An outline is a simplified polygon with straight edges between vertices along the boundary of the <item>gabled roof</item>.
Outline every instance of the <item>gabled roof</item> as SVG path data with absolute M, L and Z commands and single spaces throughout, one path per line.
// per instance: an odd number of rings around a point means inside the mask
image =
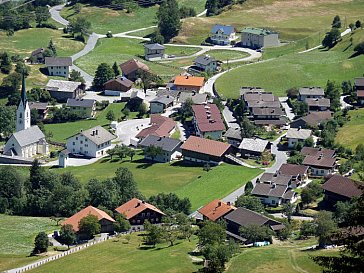
M 299 139 L 304 140 L 310 137 L 312 133 L 313 132 L 309 129 L 291 128 L 289 128 L 286 135 L 287 138 Z
M 175 98 L 172 96 L 157 96 L 157 97 L 150 101 L 150 103 L 158 103 L 162 104 L 166 106 L 170 104 L 174 101 Z
M 360 98 L 364 98 L 364 90 L 358 90 L 357 93 L 357 97 Z
M 279 174 L 294 176 L 299 176 L 297 175 L 304 176 L 307 172 L 309 167 L 304 165 L 288 164 L 288 163 L 286 164 L 282 164 L 279 170 L 278 171 Z
M 72 99 L 68 98 L 66 106 L 69 107 L 81 107 L 92 108 L 96 102 L 96 100 L 92 99 Z
M 307 98 L 305 101 L 309 107 L 330 107 L 330 99 L 324 98 Z
M 136 198 L 134 198 L 115 209 L 118 213 L 123 214 L 125 215 L 128 220 L 133 217 L 144 211 L 144 210 L 149 209 L 158 213 L 162 215 L 166 215 L 164 213 L 154 206 L 150 204 L 140 200 Z
M 207 218 L 212 221 L 215 221 L 224 216 L 228 213 L 236 209 L 235 207 L 220 200 L 217 199 L 212 201 L 197 211 Z
M 133 83 L 133 82 L 128 79 L 124 77 L 117 77 L 119 78 L 112 79 L 108 81 L 104 84 L 104 86 L 113 82 L 117 82 L 119 84 L 124 86 L 128 88 L 132 87 Z
M 185 76 L 182 76 L 180 75 L 175 77 L 174 84 L 178 86 L 190 86 L 194 87 L 194 86 L 198 87 L 202 87 L 204 84 L 204 77 Z
M 316 156 L 313 156 L 307 155 L 304 159 L 302 163 L 304 165 L 317 167 L 326 168 L 333 168 L 335 165 L 336 159 L 331 157 L 324 157 L 320 155 Z
M 269 225 L 272 227 L 277 225 L 281 225 L 281 223 L 277 221 L 271 219 L 263 215 L 245 208 L 239 207 L 224 217 L 225 219 L 235 223 L 241 226 L 257 225 L 260 226 L 264 225 L 269 222 Z
M 181 147 L 182 150 L 192 151 L 197 153 L 210 155 L 213 156 L 220 157 L 224 155 L 228 150 L 231 146 L 231 145 L 219 141 L 211 140 L 194 136 L 190 136 Z
M 45 138 L 45 136 L 38 126 L 32 126 L 28 128 L 27 129 L 16 132 L 12 135 L 22 148 L 23 147 L 37 142 L 40 140 Z
M 303 88 L 299 88 L 299 93 L 300 95 L 304 95 L 309 96 L 307 95 L 313 96 L 311 95 L 320 96 L 324 96 L 324 89 L 320 87 L 301 87 Z
M 246 102 L 248 107 L 253 109 L 254 111 L 254 108 L 281 108 L 281 104 L 278 99 L 273 101 L 248 101 Z
M 302 120 L 310 126 L 316 126 L 320 124 L 325 121 L 332 119 L 332 112 L 330 111 L 319 111 L 315 112 L 311 112 L 307 115 L 296 120 L 292 121 L 292 122 L 296 122 L 297 121 Z
M 258 138 L 244 138 L 241 143 L 240 142 L 239 149 L 240 149 L 257 152 L 263 153 L 269 143 L 269 141 Z
M 256 184 L 251 193 L 253 195 L 263 196 L 276 197 L 283 198 L 283 197 L 287 190 L 288 190 L 287 185 L 282 185 L 271 183 L 273 184 L 261 183 L 256 183 Z
M 198 64 L 204 65 L 208 65 L 212 62 L 216 62 L 216 59 L 215 58 L 208 55 L 201 55 L 197 57 L 194 62 Z
M 336 153 L 335 150 L 333 150 L 325 148 L 319 147 L 320 148 L 312 147 L 303 147 L 300 153 L 303 155 L 318 156 L 323 155 L 321 156 L 328 157 L 334 157 L 335 153 Z
M 150 71 L 149 67 L 147 65 L 136 59 L 132 59 L 120 64 L 120 67 L 123 73 L 123 75 L 127 75 L 140 69 L 141 70 L 148 71 L 146 72 Z
M 196 93 L 184 92 L 180 92 L 178 99 L 178 100 L 180 103 L 184 103 L 188 98 L 191 98 L 194 104 L 202 104 L 206 102 L 207 100 L 208 95 L 205 93 Z
M 240 90 L 240 96 L 244 96 L 245 93 L 260 93 L 265 92 L 263 88 L 259 87 L 241 87 Z
M 151 50 L 161 50 L 165 49 L 165 46 L 162 45 L 158 43 L 154 43 L 152 44 L 144 44 L 144 47 Z
M 253 107 L 252 113 L 255 117 L 255 115 L 259 115 L 270 116 L 268 115 L 275 116 L 281 116 L 285 115 L 285 112 L 280 108 L 271 108 L 273 107 L 265 108 L 259 108 L 255 107 L 254 109 Z
M 238 127 L 229 127 L 225 134 L 224 135 L 225 138 L 229 138 L 237 140 L 241 140 L 243 139 L 242 136 L 242 129 L 241 129 Z
M 235 33 L 235 28 L 233 26 L 227 25 L 223 25 L 217 24 L 211 29 L 211 33 L 214 34 L 215 34 L 219 31 L 223 32 L 226 35 L 232 35 L 230 34 Z
M 183 143 L 179 140 L 167 137 L 160 137 L 152 135 L 149 135 L 143 139 L 139 144 L 140 146 L 145 147 L 153 146 L 162 148 L 163 151 L 173 152 L 174 151 Z
M 73 226 L 74 231 L 79 231 L 79 222 L 84 218 L 89 215 L 93 215 L 97 217 L 99 221 L 103 219 L 105 219 L 112 222 L 116 221 L 109 215 L 105 212 L 99 209 L 92 206 L 88 206 L 65 220 L 62 224 L 63 225 L 69 224 Z
M 278 185 L 284 185 L 288 186 L 291 180 L 291 176 L 282 174 L 270 173 L 265 172 L 259 179 L 260 182 L 263 183 L 274 183 Z
M 360 183 L 351 179 L 338 175 L 334 175 L 322 185 L 322 188 L 326 191 L 350 198 L 360 196 L 363 192 L 363 190 L 359 188 L 359 185 L 363 186 L 364 185 Z
M 221 113 L 216 104 L 209 104 L 211 103 L 204 105 L 193 105 L 192 108 L 195 120 L 195 122 L 197 126 L 201 132 L 205 132 L 222 131 L 226 129 L 223 121 L 221 117 Z
M 70 57 L 45 57 L 45 65 L 48 66 L 72 66 L 72 58 Z
M 33 51 L 32 51 L 31 55 L 34 56 L 40 54 L 38 53 L 42 53 L 46 50 L 43 48 L 39 48 L 37 49 Z
M 80 132 L 79 134 L 84 136 L 84 137 L 88 139 L 97 145 L 99 145 L 112 140 L 116 138 L 116 136 L 112 134 L 107 130 L 100 126 L 97 126 L 90 129 Z M 72 135 L 70 138 L 73 137 Z
M 243 95 L 243 97 L 244 101 L 248 102 L 255 101 L 269 102 L 278 101 L 278 98 L 271 93 L 269 92 L 253 91 L 249 91 L 251 92 L 245 92 Z
M 176 123 L 173 119 L 156 114 L 151 114 L 150 117 L 151 123 L 150 121 L 151 126 L 140 131 L 136 136 L 136 138 L 143 138 L 149 135 L 152 135 L 160 137 L 169 137 L 171 131 L 176 127 Z
M 44 102 L 46 103 L 40 102 L 29 102 L 29 107 L 32 111 L 32 109 L 42 110 L 46 110 L 48 107 L 48 103 Z
M 60 80 L 56 80 L 52 79 L 48 81 L 48 82 L 45 89 L 50 91 L 69 92 L 73 92 L 83 83 L 79 82 L 68 81 Z

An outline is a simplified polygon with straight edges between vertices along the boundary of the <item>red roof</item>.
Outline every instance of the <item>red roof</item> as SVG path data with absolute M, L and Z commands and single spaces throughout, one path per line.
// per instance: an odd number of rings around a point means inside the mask
M 153 210 L 154 211 L 163 215 L 165 215 L 164 213 L 154 206 L 150 204 L 140 200 L 136 198 L 134 198 L 115 209 L 118 213 L 123 214 L 125 215 L 127 219 L 129 219 L 133 217 L 147 209 Z
M 357 93 L 357 97 L 362 98 L 364 98 L 364 90 L 358 90 Z
M 350 179 L 339 175 L 333 175 L 330 179 L 323 184 L 322 187 L 325 191 L 327 191 L 343 196 L 351 198 L 354 197 L 358 197 L 362 194 L 363 190 L 359 188 L 360 183 L 356 181 Z
M 222 131 L 226 129 L 223 121 L 221 117 L 221 113 L 216 104 L 210 104 L 202 105 L 204 104 L 200 105 L 193 105 L 192 107 L 194 114 L 196 124 L 201 132 L 205 132 Z
M 172 119 L 156 114 L 152 114 L 151 116 L 150 114 L 151 123 L 150 121 L 151 126 L 140 131 L 136 136 L 138 138 L 144 138 L 149 135 L 152 135 L 160 137 L 169 137 L 171 132 L 176 126 L 176 122 Z
M 150 70 L 148 66 L 140 61 L 135 59 L 132 59 L 120 64 L 120 67 L 123 73 L 123 75 L 127 75 L 140 69 L 141 70 L 148 71 Z
M 236 209 L 234 206 L 225 203 L 220 200 L 216 199 L 211 202 L 198 210 L 198 212 L 199 212 L 210 220 L 215 221 L 224 216 L 228 213 Z
M 331 157 L 326 157 L 319 155 L 320 156 L 315 156 L 307 155 L 304 159 L 302 163 L 304 165 L 317 167 L 322 168 L 333 168 L 335 165 L 336 159 Z
M 73 226 L 74 231 L 77 232 L 79 229 L 79 222 L 84 218 L 89 215 L 93 215 L 97 217 L 100 222 L 101 219 L 105 219 L 108 220 L 112 222 L 115 222 L 115 220 L 105 212 L 99 209 L 92 206 L 88 206 L 75 214 L 69 218 L 65 220 L 62 224 L 63 225 L 69 224 Z
M 211 140 L 194 136 L 190 136 L 181 147 L 182 150 L 186 150 L 209 155 L 219 157 L 223 156 L 231 146 L 230 144 L 227 144 L 219 141 Z
M 204 84 L 204 77 L 185 76 L 181 76 L 175 76 L 174 84 L 178 86 L 193 86 L 202 87 Z

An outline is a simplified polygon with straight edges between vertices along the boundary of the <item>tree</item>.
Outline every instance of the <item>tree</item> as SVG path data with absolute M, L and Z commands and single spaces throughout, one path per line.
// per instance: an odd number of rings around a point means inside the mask
M 266 226 L 261 226 L 253 224 L 249 224 L 251 225 L 243 226 L 239 229 L 240 233 L 240 234 L 243 238 L 247 239 L 248 242 L 254 243 L 260 241 L 266 241 L 266 240 L 271 242 L 272 238 L 272 231 Z
M 115 218 L 116 222 L 114 223 L 115 231 L 117 232 L 121 232 L 128 231 L 131 227 L 131 226 L 128 220 L 127 220 L 125 215 L 121 214 L 118 213 Z
M 47 234 L 44 232 L 39 232 L 36 237 L 34 243 L 34 248 L 33 252 L 36 253 L 42 253 L 47 251 L 49 244 L 49 240 Z
M 288 222 L 291 223 L 292 217 L 295 211 L 295 206 L 291 203 L 289 202 L 283 205 L 283 213 L 287 218 Z
M 253 181 L 248 181 L 246 185 L 245 186 L 244 191 L 244 195 L 250 195 L 252 190 L 253 190 L 254 186 L 252 182 Z
M 357 20 L 355 23 L 355 27 L 357 28 L 361 28 L 362 24 L 360 20 Z
M 341 105 L 340 100 L 340 94 L 341 96 L 340 87 L 333 81 L 331 81 L 329 80 L 326 85 L 325 90 L 325 97 L 329 98 L 330 100 L 330 109 L 337 112 L 338 108 L 339 110 Z
M 158 22 L 158 28 L 160 33 L 164 38 L 164 42 L 169 42 L 173 37 L 177 36 L 181 27 L 180 16 L 177 0 L 165 0 L 161 5 L 159 9 L 157 14 Z
M 177 212 L 187 214 L 187 216 L 190 212 L 191 208 L 191 203 L 189 199 L 187 198 L 180 198 L 174 193 L 159 193 L 159 194 L 149 197 L 148 202 L 156 206 L 163 211 L 167 211 L 168 210 L 173 212 L 173 213 Z
M 254 136 L 255 132 L 255 126 L 251 123 L 247 117 L 244 117 L 241 123 L 242 133 L 242 137 L 245 138 L 250 138 Z
M 181 118 L 181 121 L 184 122 L 185 120 L 193 115 L 192 105 L 194 104 L 192 98 L 187 98 L 182 104 L 180 108 L 179 107 L 178 112 Z
M 193 7 L 189 7 L 183 6 L 179 9 L 180 17 L 181 19 L 191 17 L 195 17 L 196 15 L 196 11 Z
M 138 190 L 137 185 L 134 179 L 133 174 L 130 170 L 124 167 L 121 167 L 116 170 L 115 176 L 112 180 L 114 183 L 116 187 L 118 195 L 118 203 L 124 203 L 133 198 L 141 196 L 140 192 Z
M 238 198 L 235 203 L 236 207 L 242 207 L 250 210 L 255 211 L 260 213 L 264 211 L 264 207 L 259 198 L 258 198 L 254 196 L 244 196 L 245 195 L 238 197 Z
M 151 38 L 151 43 L 156 43 L 163 44 L 164 42 L 164 38 L 161 34 L 158 28 L 152 35 Z
M 116 152 L 115 148 L 114 148 L 107 150 L 107 152 L 108 156 L 109 154 L 111 161 L 112 159 L 112 158 L 116 153 Z
M 299 153 L 295 155 L 288 158 L 287 163 L 293 164 L 300 165 L 302 164 L 305 157 L 305 156 Z
M 176 224 L 174 219 L 170 217 L 164 217 L 164 223 L 162 226 L 162 238 L 170 243 L 170 246 L 173 246 L 176 239 L 177 239 L 177 235 L 178 229 L 175 229 L 174 226 Z
M 16 111 L 15 107 L 12 107 L 0 105 L 0 136 L 7 137 L 8 137 L 14 132 L 15 128 L 15 121 Z
M 87 238 L 91 238 L 95 235 L 99 233 L 100 233 L 101 227 L 97 217 L 98 216 L 92 215 L 91 214 L 81 219 L 79 223 L 79 233 L 86 237 Z
M 17 214 L 22 213 L 26 200 L 24 184 L 25 182 L 23 176 L 19 173 L 18 169 L 11 166 L 0 166 L 0 198 L 2 205 L 0 205 L 0 210 L 2 214 L 6 212 L 10 214 L 12 213 Z
M 204 224 L 198 232 L 197 236 L 198 236 L 199 240 L 199 244 L 203 246 L 207 245 L 220 244 L 225 240 L 226 236 L 224 227 L 221 224 L 209 221 L 204 223 Z
M 144 152 L 145 156 L 149 157 L 153 162 L 155 159 L 155 158 L 163 153 L 163 149 L 162 148 L 158 146 L 151 145 L 147 147 L 144 150 Z
M 38 26 L 41 26 L 43 22 L 45 22 L 52 17 L 47 7 L 37 7 L 35 10 L 35 20 Z
M 146 93 L 147 89 L 151 88 L 156 81 L 158 81 L 157 76 L 147 71 L 141 69 L 137 71 L 137 78 L 140 78 L 144 92 Z
M 332 25 L 333 28 L 341 28 L 342 25 L 341 20 L 339 16 L 340 15 L 336 15 L 333 20 Z
M 115 113 L 111 110 L 109 110 L 106 115 L 106 119 L 110 121 L 110 122 L 115 120 Z
M 332 213 L 327 211 L 320 211 L 316 218 L 314 222 L 316 225 L 316 236 L 318 237 L 319 247 L 322 247 L 330 243 L 331 243 L 331 236 L 334 231 L 335 231 L 337 227 L 335 222 L 333 220 Z
M 315 223 L 307 221 L 303 221 L 301 224 L 300 229 L 300 238 L 302 238 L 304 239 L 310 236 L 314 236 L 316 233 L 316 227 Z
M 123 119 L 127 119 L 130 114 L 130 111 L 128 107 L 124 107 L 122 111 L 121 111 L 123 115 Z
M 85 83 L 85 81 L 80 72 L 75 70 L 72 70 L 70 73 L 69 79 L 70 81 L 74 81 L 78 82 Z
M 60 232 L 59 241 L 63 244 L 67 245 L 69 250 L 70 246 L 76 242 L 76 235 L 73 229 L 73 226 L 69 224 L 67 224 L 62 226 Z
M 312 182 L 304 188 L 302 190 L 301 195 L 301 199 L 303 204 L 309 204 L 314 201 L 321 196 L 322 196 L 322 189 L 319 183 L 315 182 Z
M 0 55 L 0 71 L 5 74 L 9 74 L 12 68 L 10 56 L 5 52 Z
M 355 53 L 356 51 L 356 55 L 359 55 L 364 54 L 364 42 L 362 42 L 358 43 L 354 48 Z
M 328 32 L 327 32 L 322 42 L 322 46 L 329 48 L 329 49 L 333 47 L 337 42 L 337 41 L 341 39 L 341 34 L 338 28 L 333 28 Z
M 140 104 L 138 108 L 138 117 L 141 118 L 145 115 L 147 114 L 148 110 L 147 106 L 144 102 Z
M 175 215 L 176 221 L 176 222 L 178 225 L 178 230 L 180 231 L 181 235 L 181 237 L 188 239 L 189 242 L 190 240 L 190 239 L 193 234 L 194 233 L 192 228 L 190 219 L 183 213 L 179 213 Z
M 355 91 L 352 89 L 354 89 L 350 80 L 348 81 L 343 81 L 341 85 L 341 87 L 343 95 L 349 95 L 353 93 L 351 92 Z
M 20 74 L 24 74 L 26 78 L 28 76 L 29 76 L 31 70 L 30 66 L 25 65 L 24 61 L 17 61 L 16 63 L 15 72 L 19 73 Z
M 201 252 L 207 262 L 207 268 L 205 268 L 205 272 L 217 273 L 221 273 L 225 271 L 225 265 L 230 259 L 233 255 L 233 254 L 237 252 L 239 248 L 237 244 L 232 241 L 231 241 L 226 245 L 227 244 L 222 244 L 208 245 L 203 248 Z
M 218 0 L 207 0 L 205 6 L 206 10 L 207 8 L 207 14 L 205 15 L 210 16 L 217 15 L 219 13 L 218 4 Z
M 105 207 L 109 209 L 113 209 L 120 204 L 118 201 L 119 196 L 117 187 L 116 186 L 112 179 L 107 179 L 103 181 L 93 178 L 87 183 L 86 188 L 88 192 L 88 201 L 92 206 L 97 207 L 101 206 Z
M 134 149 L 130 148 L 127 150 L 127 156 L 131 157 L 130 158 L 130 161 L 133 161 L 133 157 L 135 156 L 136 152 Z
M 120 75 L 120 71 L 119 67 L 115 61 L 112 67 L 113 71 L 114 71 L 114 75 L 116 76 Z
M 82 9 L 82 5 L 80 3 L 76 3 L 73 7 L 73 8 L 76 14 L 77 12 L 77 14 L 81 13 Z
M 153 247 L 162 240 L 162 231 L 161 227 L 152 224 L 148 221 L 145 221 L 144 223 L 144 227 L 147 232 L 145 235 L 145 240 L 146 244 L 154 245 L 153 246 Z
M 94 87 L 98 89 L 99 90 L 103 89 L 103 87 L 104 83 L 105 83 L 111 79 L 113 79 L 115 76 L 113 69 L 106 63 L 101 63 L 97 68 L 94 79 L 93 83 Z
M 312 137 L 310 135 L 310 137 L 304 140 L 304 146 L 307 147 L 313 147 L 314 145 L 314 141 Z
M 68 27 L 72 33 L 74 35 L 78 33 L 82 34 L 80 35 L 85 35 L 89 33 L 90 33 L 91 25 L 91 23 L 84 17 L 76 17 L 76 19 L 71 19 Z

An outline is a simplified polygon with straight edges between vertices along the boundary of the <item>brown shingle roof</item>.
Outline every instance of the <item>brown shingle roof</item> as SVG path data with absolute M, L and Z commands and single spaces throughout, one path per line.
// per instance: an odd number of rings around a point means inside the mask
M 319 156 L 315 156 L 307 155 L 304 159 L 302 164 L 304 165 L 317 167 L 324 168 L 333 168 L 335 165 L 336 159 L 331 157 L 324 157 L 320 155 Z
M 291 176 L 287 175 L 271 173 L 267 173 L 267 172 L 263 174 L 259 180 L 263 183 L 274 183 L 280 185 L 287 185 L 289 184 L 291 180 Z
M 357 97 L 360 98 L 364 98 L 364 90 L 358 90 L 357 93 Z
M 212 221 L 215 221 L 224 216 L 228 213 L 236 209 L 234 206 L 225 203 L 220 200 L 216 199 L 206 205 L 198 210 L 198 212 L 199 212 L 207 218 Z
M 132 59 L 120 64 L 120 67 L 123 73 L 123 75 L 127 75 L 140 69 L 141 70 L 148 71 L 146 72 L 150 71 L 149 67 L 145 64 L 136 59 Z
M 136 136 L 138 138 L 143 138 L 149 135 L 152 135 L 162 137 L 169 137 L 169 136 L 171 132 L 175 127 L 176 126 L 176 122 L 170 118 L 155 114 L 151 114 L 150 117 L 151 123 L 150 121 L 151 126 L 140 131 Z
M 220 111 L 216 105 L 214 104 L 208 104 L 206 105 L 193 105 L 192 108 L 194 113 L 195 121 L 197 126 L 201 132 L 205 132 L 222 131 L 226 129 L 223 120 L 222 120 Z
M 182 150 L 194 151 L 194 152 L 220 157 L 225 154 L 230 147 L 231 145 L 221 142 L 198 137 L 194 136 L 190 136 L 186 141 L 181 147 Z
M 301 154 L 306 156 L 307 155 L 313 156 L 317 156 L 321 155 L 325 157 L 334 157 L 335 153 L 335 150 L 333 150 L 325 148 L 305 147 L 303 147 L 301 151 Z
M 160 215 L 165 215 L 164 213 L 154 206 L 150 204 L 140 200 L 136 198 L 134 198 L 115 209 L 118 213 L 126 215 L 126 219 L 129 219 L 133 217 L 147 209 L 149 209 L 156 212 L 162 214 Z
M 287 190 L 287 186 L 285 185 L 270 184 L 262 183 L 257 183 L 253 189 L 251 193 L 253 195 L 263 196 L 278 197 L 282 198 Z
M 291 176 L 295 176 L 299 175 L 303 176 L 307 173 L 308 167 L 309 166 L 290 164 L 282 164 L 282 165 L 278 171 L 279 174 L 289 175 Z
M 311 107 L 330 107 L 330 99 L 324 98 L 309 98 L 305 100 L 308 106 Z
M 317 112 L 311 112 L 307 115 L 301 118 L 300 119 L 304 120 L 307 124 L 311 126 L 315 126 L 325 121 L 332 119 L 332 112 L 330 111 L 319 111 Z
M 253 108 L 253 112 L 252 110 L 253 115 L 268 115 L 277 116 L 281 116 L 285 115 L 285 114 L 281 108 L 274 108 L 268 107 L 270 108 Z
M 334 175 L 322 185 L 322 188 L 326 191 L 327 191 L 343 196 L 351 198 L 360 196 L 363 192 L 363 190 L 359 188 L 360 183 L 356 181 L 350 179 L 339 175 Z
M 117 82 L 119 84 L 128 88 L 132 87 L 133 83 L 133 82 L 126 78 L 121 78 L 119 77 L 115 79 L 112 79 L 108 81 L 104 84 L 104 86 L 109 84 L 113 82 Z

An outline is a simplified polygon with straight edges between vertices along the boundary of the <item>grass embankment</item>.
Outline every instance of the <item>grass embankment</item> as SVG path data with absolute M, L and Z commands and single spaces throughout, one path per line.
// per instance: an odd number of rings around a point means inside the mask
M 343 145 L 352 149 L 355 149 L 358 144 L 363 144 L 364 142 L 363 138 L 364 132 L 364 108 L 361 108 L 361 109 L 349 111 L 350 121 L 347 122 L 344 126 L 340 128 L 336 136 L 335 141 Z
M 351 80 L 356 77 L 362 76 L 362 67 L 364 67 L 364 60 L 363 56 L 350 57 L 353 55 L 353 49 L 360 41 L 364 41 L 364 30 L 356 30 L 352 35 L 348 35 L 331 50 L 325 50 L 319 49 L 311 52 L 299 54 L 297 53 L 290 54 L 274 59 L 263 62 L 237 68 L 225 74 L 216 81 L 216 88 L 218 92 L 226 97 L 237 98 L 239 95 L 239 90 L 241 86 L 259 86 L 268 91 L 272 91 L 276 96 L 285 96 L 285 90 L 292 87 L 313 86 L 325 86 L 328 80 L 333 80 L 339 83 L 344 80 Z

